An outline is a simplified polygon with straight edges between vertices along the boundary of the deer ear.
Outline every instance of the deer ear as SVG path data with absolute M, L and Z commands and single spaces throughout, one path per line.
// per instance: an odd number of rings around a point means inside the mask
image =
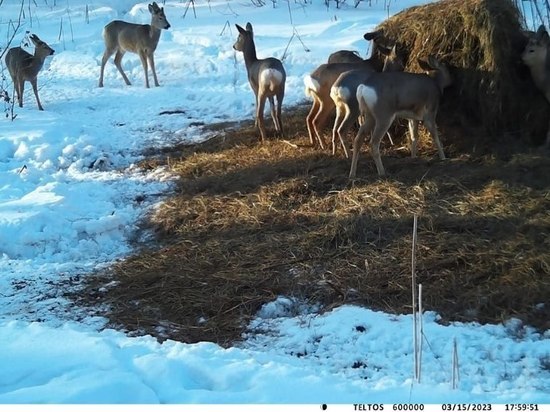
M 536 36 L 537 41 L 547 44 L 550 43 L 550 40 L 549 35 L 544 26 L 545 25 L 540 25 L 537 31 L 535 36 Z
M 246 30 L 251 33 L 253 33 L 253 29 L 251 24 L 249 21 L 246 25 Z
M 425 71 L 429 71 L 433 70 L 430 64 L 425 60 L 419 58 L 417 61 L 421 69 Z
M 374 40 L 378 38 L 382 35 L 382 31 L 378 30 L 379 31 L 369 32 L 365 33 L 364 36 L 363 36 L 365 40 L 369 41 Z
M 244 35 L 246 34 L 246 30 L 241 27 L 240 25 L 236 24 L 235 25 L 240 34 Z
M 441 63 L 440 62 L 435 56 L 431 55 L 429 56 L 428 57 L 428 62 L 429 66 L 433 69 L 437 69 L 441 67 Z

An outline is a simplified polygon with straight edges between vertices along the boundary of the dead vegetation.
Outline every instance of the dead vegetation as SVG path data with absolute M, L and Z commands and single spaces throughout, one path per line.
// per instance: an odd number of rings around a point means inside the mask
M 419 233 L 418 278 L 424 284 L 425 309 L 438 311 L 444 320 L 499 322 L 513 316 L 542 329 L 549 328 L 549 307 L 542 305 L 550 294 L 550 239 L 550 160 L 545 153 L 525 151 L 504 156 L 451 154 L 452 160 L 435 162 L 429 138 L 422 136 L 419 159 L 409 159 L 407 150 L 385 143 L 384 159 L 391 177 L 379 180 L 368 153 L 362 154 L 358 181 L 351 183 L 346 179 L 349 161 L 305 146 L 304 108 L 286 116 L 289 131 L 302 137 L 290 139 L 297 148 L 280 140 L 269 140 L 261 146 L 251 125 L 227 131 L 200 145 L 185 148 L 149 160 L 145 168 L 167 162 L 180 178 L 177 191 L 148 219 L 147 226 L 155 232 L 155 241 L 135 255 L 93 278 L 79 298 L 81 304 L 108 304 L 107 316 L 113 325 L 131 331 L 189 342 L 208 340 L 228 345 L 238 339 L 249 320 L 263 304 L 283 294 L 330 308 L 349 302 L 398 314 L 410 311 L 410 258 L 413 213 L 420 215 Z M 115 279 L 115 287 L 101 288 Z
M 466 131 L 459 138 L 464 146 L 472 146 L 469 129 L 482 127 L 485 142 L 498 140 L 503 133 L 510 134 L 516 138 L 534 144 L 542 144 L 549 108 L 542 94 L 534 86 L 527 68 L 521 61 L 520 56 L 526 44 L 520 21 L 520 12 L 512 0 L 444 0 L 421 6 L 409 8 L 384 21 L 379 27 L 387 38 L 398 42 L 399 48 L 407 63 L 406 70 L 416 72 L 421 71 L 416 60 L 432 54 L 441 59 L 449 65 L 455 81 L 453 86 L 445 91 L 445 103 L 439 112 L 450 122 L 452 121 Z
M 348 182 L 349 161 L 306 146 L 305 106 L 283 112 L 288 141 L 270 140 L 260 144 L 251 122 L 234 128 L 219 124 L 216 136 L 201 145 L 177 147 L 150 157 L 142 167 L 166 164 L 180 177 L 177 189 L 143 224 L 154 233 L 154 239 L 133 256 L 90 278 L 84 290 L 73 297 L 83 306 L 109 308 L 98 313 L 109 318 L 112 327 L 188 342 L 206 340 L 228 345 L 237 340 L 261 305 L 283 295 L 322 305 L 324 309 L 349 303 L 394 313 L 410 312 L 410 259 L 413 214 L 419 214 L 417 276 L 424 289 L 424 309 L 437 311 L 444 321 L 500 322 L 513 316 L 540 329 L 550 328 L 550 235 L 550 160 L 548 153 L 534 149 L 535 136 L 544 136 L 547 119 L 542 119 L 540 135 L 529 124 L 536 116 L 536 89 L 515 62 L 521 48 L 518 36 L 508 37 L 498 21 L 517 34 L 517 17 L 508 0 L 446 0 L 432 4 L 414 20 L 408 13 L 421 13 L 422 7 L 406 11 L 383 25 L 391 34 L 405 16 L 411 26 L 402 39 L 412 62 L 422 47 L 441 54 L 455 67 L 456 85 L 445 97 L 438 121 L 448 161 L 434 160 L 434 149 L 425 135 L 419 143 L 419 159 L 410 159 L 408 149 L 401 148 L 403 125 L 393 131 L 395 147 L 383 139 L 382 152 L 389 177 L 379 180 L 369 153 L 361 153 L 357 181 Z M 516 86 L 506 82 L 506 78 L 519 82 Z M 425 38 L 426 27 L 435 31 Z

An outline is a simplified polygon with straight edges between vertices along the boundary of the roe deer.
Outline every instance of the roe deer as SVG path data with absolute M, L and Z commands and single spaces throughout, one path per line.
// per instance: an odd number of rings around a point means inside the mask
M 17 96 L 19 107 L 23 107 L 23 103 L 24 85 L 25 81 L 29 81 L 32 86 L 39 110 L 44 110 L 38 95 L 37 78 L 39 72 L 43 66 L 46 57 L 54 54 L 54 50 L 47 44 L 41 40 L 34 33 L 29 37 L 35 47 L 34 57 L 20 47 L 14 47 L 9 49 L 5 58 L 6 65 L 12 79 Z
M 145 86 L 149 89 L 148 66 L 149 61 L 153 75 L 155 86 L 159 87 L 154 60 L 154 54 L 160 38 L 161 30 L 170 28 L 164 12 L 164 7 L 160 8 L 156 2 L 149 4 L 148 9 L 151 14 L 151 24 L 136 24 L 118 20 L 113 21 L 106 25 L 103 30 L 103 36 L 105 44 L 105 51 L 102 59 L 99 83 L 99 87 L 103 87 L 103 82 L 105 65 L 112 54 L 116 52 L 114 63 L 127 85 L 132 85 L 123 70 L 121 63 L 124 54 L 128 51 L 138 54 L 142 64 L 145 76 Z
M 305 95 L 313 99 L 312 107 L 306 118 L 306 122 L 311 145 L 315 146 L 316 140 L 322 149 L 324 149 L 324 139 L 322 136 L 322 130 L 329 116 L 332 112 L 334 108 L 334 104 L 330 96 L 330 90 L 333 84 L 341 73 L 351 70 L 358 69 L 375 72 L 382 70 L 382 63 L 377 55 L 357 63 L 340 63 L 322 64 L 315 70 L 311 74 L 304 77 Z
M 243 54 L 249 82 L 255 96 L 256 102 L 256 124 L 259 129 L 262 142 L 266 139 L 266 134 L 264 122 L 264 110 L 266 99 L 269 99 L 270 104 L 271 114 L 277 135 L 283 136 L 283 127 L 281 119 L 281 111 L 285 90 L 286 73 L 280 60 L 272 57 L 261 59 L 257 58 L 252 25 L 248 22 L 245 29 L 236 24 L 239 35 L 233 47 L 236 51 L 241 51 Z M 277 101 L 275 107 L 274 97 Z
M 349 128 L 358 118 L 360 113 L 358 101 L 356 95 L 358 86 L 366 81 L 372 74 L 372 70 L 365 70 L 357 69 L 342 73 L 333 84 L 330 92 L 330 96 L 333 101 L 336 108 L 336 115 L 334 123 L 332 138 L 332 153 L 335 154 L 336 150 L 336 141 L 338 137 L 345 153 L 346 158 L 349 158 L 347 146 L 344 140 L 344 136 Z M 404 67 L 403 60 L 398 56 L 395 45 L 386 57 L 384 65 L 383 72 L 390 72 L 403 71 Z
M 548 33 L 542 24 L 538 29 L 536 33 L 530 32 L 528 35 L 528 42 L 521 56 L 524 63 L 529 69 L 533 80 L 538 89 L 543 93 L 547 101 L 550 102 L 550 56 L 549 52 L 550 40 Z M 548 147 L 550 147 L 550 125 L 549 123 L 545 144 Z
M 382 177 L 385 173 L 379 150 L 380 141 L 391 125 L 396 117 L 408 119 L 411 144 L 411 156 L 416 157 L 416 144 L 418 128 L 418 121 L 422 120 L 437 147 L 440 159 L 446 159 L 438 135 L 437 126 L 435 121 L 440 101 L 444 88 L 450 85 L 452 81 L 447 66 L 430 55 L 427 63 L 419 60 L 420 67 L 430 73 L 424 74 L 402 72 L 374 73 L 362 84 L 357 87 L 357 98 L 361 113 L 365 117 L 365 121 L 358 131 L 353 144 L 353 154 L 349 178 L 354 178 L 356 174 L 357 162 L 361 146 L 367 133 L 372 133 L 370 142 L 371 154 L 374 159 L 378 174 Z
M 328 59 L 327 64 L 338 63 L 358 63 L 363 61 L 364 59 L 360 57 L 359 53 L 355 51 L 347 50 L 341 50 L 331 54 Z M 382 33 L 380 30 L 375 32 L 369 32 L 364 34 L 365 40 L 370 41 L 380 37 Z M 373 47 L 377 46 L 377 42 L 373 42 Z M 370 54 L 375 54 L 374 52 Z

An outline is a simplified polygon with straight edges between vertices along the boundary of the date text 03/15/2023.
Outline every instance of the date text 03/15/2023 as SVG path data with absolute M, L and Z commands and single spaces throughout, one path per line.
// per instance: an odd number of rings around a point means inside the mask
M 458 403 L 430 404 L 414 403 L 416 404 L 390 404 L 368 403 L 366 404 L 353 404 L 353 411 L 379 412 L 388 411 L 398 411 L 407 412 L 422 411 L 429 412 L 433 411 L 454 412 L 486 411 L 497 412 L 550 412 L 550 405 L 542 405 L 531 403 L 514 403 L 502 404 L 480 403 Z

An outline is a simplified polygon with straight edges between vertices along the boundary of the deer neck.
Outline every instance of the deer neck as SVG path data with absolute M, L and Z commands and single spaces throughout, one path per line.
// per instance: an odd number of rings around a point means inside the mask
M 451 82 L 450 82 L 448 73 L 445 73 L 439 70 L 437 70 L 430 76 L 435 82 L 438 88 L 441 95 L 443 95 L 444 89 L 449 86 Z
M 251 39 L 248 43 L 247 41 L 244 47 L 243 54 L 243 55 L 246 67 L 249 73 L 252 67 L 258 60 L 257 58 L 255 45 L 253 40 Z
M 30 59 L 30 62 L 28 66 L 29 71 L 33 73 L 33 74 L 37 74 L 42 68 L 44 64 L 45 60 L 47 56 L 45 55 L 34 55 L 32 59 Z
M 531 74 L 531 76 L 536 86 L 540 89 L 544 91 L 545 87 L 548 82 L 548 76 L 545 65 L 540 65 L 536 64 L 538 65 L 533 65 L 529 67 Z
M 157 45 L 160 38 L 161 33 L 161 29 L 158 28 L 152 25 L 149 25 L 149 38 L 150 38 L 152 43 Z

